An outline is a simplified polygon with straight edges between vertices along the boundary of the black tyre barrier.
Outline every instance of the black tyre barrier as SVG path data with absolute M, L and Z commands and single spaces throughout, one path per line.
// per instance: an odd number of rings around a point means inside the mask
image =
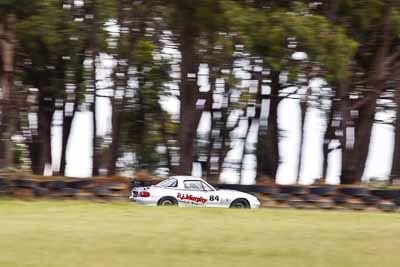
M 337 195 L 333 197 L 333 200 L 335 204 L 342 205 L 346 203 L 347 199 L 348 198 L 344 195 Z
M 34 196 L 39 197 L 44 197 L 49 195 L 49 190 L 46 188 L 40 187 L 36 187 L 32 189 Z
M 62 192 L 61 196 L 66 198 L 71 197 L 77 196 L 76 195 L 79 191 L 79 189 L 73 188 L 64 188 L 62 191 Z
M 388 212 L 400 211 L 400 190 L 396 189 L 373 189 L 369 190 L 363 187 L 350 187 L 322 186 L 276 185 L 241 185 L 223 184 L 217 186 L 222 189 L 231 189 L 246 192 L 252 194 L 256 194 L 264 207 L 268 207 L 318 209 L 339 209 L 368 210 Z M 128 201 L 129 189 L 132 185 L 139 186 L 148 186 L 154 184 L 156 180 L 143 181 L 123 179 L 107 178 L 77 179 L 73 180 L 69 179 L 52 180 L 44 181 L 34 177 L 10 178 L 4 177 L 0 177 L 0 196 L 12 197 L 23 199 L 32 199 L 35 197 L 41 198 L 95 200 L 110 201 L 108 200 Z
M 81 191 L 77 192 L 74 196 L 74 199 L 83 200 L 92 200 L 96 198 L 96 196 L 91 192 L 82 192 Z
M 302 186 L 293 186 L 287 185 L 289 186 L 282 185 L 284 186 L 280 186 L 280 192 L 283 193 L 294 195 L 303 195 L 308 193 L 308 191 L 306 187 Z
M 289 206 L 296 208 L 305 208 L 307 203 L 305 201 L 301 200 L 289 200 L 288 202 Z
M 319 186 L 317 187 L 311 187 L 309 188 L 309 192 L 312 194 L 323 196 L 327 196 L 334 195 L 337 191 L 336 187 L 330 186 Z
M 112 196 L 112 193 L 110 189 L 104 188 L 94 188 L 90 191 L 94 193 L 94 195 L 98 196 L 99 197 L 105 197 Z
M 393 202 L 396 206 L 400 207 L 400 197 L 399 197 L 395 199 L 394 198 Z
M 66 182 L 66 186 L 70 188 L 79 189 L 84 189 L 89 188 L 94 186 L 94 182 L 93 180 L 85 179 L 78 179 L 80 180 L 70 181 Z
M 318 195 L 310 194 L 306 194 L 308 195 L 304 195 L 304 201 L 311 203 L 313 203 L 319 201 L 321 197 Z
M 377 208 L 383 211 L 388 212 L 392 212 L 396 210 L 397 208 L 396 204 L 394 203 L 378 203 L 377 206 Z
M 44 181 L 39 183 L 40 186 L 51 190 L 64 190 L 62 189 L 66 188 L 66 183 L 63 181 Z
M 0 178 L 0 190 L 4 189 L 8 189 L 10 187 L 11 183 L 7 180 L 3 178 Z
M 14 180 L 13 179 L 13 183 L 15 187 L 22 188 L 34 188 L 36 185 L 32 180 L 18 179 Z
M 372 195 L 369 195 L 362 197 L 362 200 L 365 204 L 369 206 L 373 206 L 377 204 L 378 202 L 379 204 L 380 199 L 376 196 Z
M 107 182 L 101 182 L 97 184 L 99 187 L 114 190 L 124 190 L 128 188 L 126 184 L 126 183 L 110 181 L 105 181 Z
M 344 188 L 339 188 L 338 191 L 343 194 L 355 197 L 361 197 L 365 196 L 369 194 L 369 190 L 367 188 L 355 187 L 342 187 Z
M 334 201 L 318 201 L 315 203 L 316 207 L 317 207 L 321 209 L 334 209 L 336 206 Z
M 276 186 L 257 186 L 257 191 L 255 192 L 261 193 L 266 195 L 270 195 L 278 193 L 279 190 L 278 189 Z
M 400 190 L 392 190 L 376 189 L 372 189 L 368 192 L 372 195 L 383 199 L 394 199 L 398 197 L 400 197 Z
M 3 179 L 5 178 L 0 178 L 0 197 L 3 197 L 11 195 L 13 190 L 13 187 L 9 180 Z
M 270 197 L 274 200 L 280 202 L 284 202 L 288 201 L 290 196 L 289 194 L 281 193 L 276 193 L 278 194 L 274 194 Z
M 349 202 L 351 203 L 346 203 L 346 207 L 353 210 L 364 210 L 366 207 L 365 203 L 361 202 Z

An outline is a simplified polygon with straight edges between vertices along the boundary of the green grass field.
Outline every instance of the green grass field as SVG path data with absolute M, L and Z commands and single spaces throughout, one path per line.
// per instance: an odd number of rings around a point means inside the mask
M 242 210 L 190 208 L 155 208 L 143 207 L 128 203 L 96 203 L 72 201 L 41 201 L 29 202 L 9 200 L 0 200 L 0 267 L 26 266 L 40 267 L 82 266 L 86 267 L 143 266 L 219 266 L 223 267 L 244 266 L 276 266 L 283 267 L 338 266 L 342 267 L 355 266 L 400 266 L 400 214 L 355 212 L 282 210 L 261 209 L 257 210 Z

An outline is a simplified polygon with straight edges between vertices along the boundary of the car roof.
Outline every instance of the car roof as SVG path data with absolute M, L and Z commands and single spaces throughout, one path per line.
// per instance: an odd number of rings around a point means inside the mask
M 188 176 L 172 176 L 168 178 L 173 178 L 179 180 L 177 181 L 186 180 L 196 180 L 203 181 L 203 179 L 198 177 Z

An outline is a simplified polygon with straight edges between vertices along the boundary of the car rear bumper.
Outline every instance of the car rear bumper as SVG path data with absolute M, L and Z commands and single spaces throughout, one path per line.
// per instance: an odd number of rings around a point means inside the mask
M 136 198 L 130 197 L 130 201 L 141 205 L 152 206 L 157 206 L 155 202 L 154 204 L 154 200 L 153 202 L 152 200 L 143 198 L 137 197 Z

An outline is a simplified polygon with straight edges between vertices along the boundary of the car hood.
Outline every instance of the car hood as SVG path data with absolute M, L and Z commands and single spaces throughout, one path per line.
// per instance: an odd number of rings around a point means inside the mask
M 225 189 L 220 189 L 216 191 L 220 193 L 220 194 L 227 195 L 234 195 L 236 197 L 244 197 L 252 199 L 256 199 L 256 197 L 251 194 L 235 190 Z

